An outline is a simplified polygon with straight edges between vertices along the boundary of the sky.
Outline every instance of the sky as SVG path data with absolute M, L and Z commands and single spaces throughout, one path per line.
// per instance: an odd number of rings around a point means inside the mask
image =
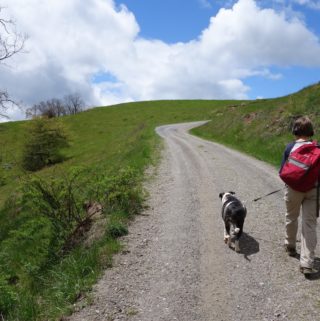
M 62 98 L 68 94 L 79 93 L 88 107 L 117 104 L 125 102 L 166 99 L 247 99 L 270 98 L 287 95 L 320 81 L 320 0 L 225 0 L 58 0 L 0 0 L 0 16 L 14 19 L 17 30 L 28 36 L 23 52 L 0 64 L 0 88 L 7 90 L 11 97 L 26 107 L 53 98 Z M 11 120 L 19 120 L 25 117 L 23 110 L 11 109 L 7 112 Z

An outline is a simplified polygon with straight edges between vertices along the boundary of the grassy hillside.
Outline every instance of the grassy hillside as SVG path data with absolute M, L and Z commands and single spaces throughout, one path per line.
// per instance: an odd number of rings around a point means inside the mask
M 7 320 L 54 320 L 69 312 L 74 301 L 80 298 L 82 302 L 90 301 L 90 296 L 86 294 L 103 269 L 112 264 L 112 254 L 120 249 L 117 238 L 127 232 L 128 221 L 142 209 L 144 196 L 141 186 L 144 177 L 143 171 L 151 162 L 156 162 L 161 141 L 154 131 L 155 127 L 163 124 L 202 120 L 212 120 L 206 125 L 193 130 L 195 134 L 233 147 L 278 166 L 285 143 L 291 139 L 289 128 L 293 118 L 301 114 L 307 114 L 314 120 L 315 127 L 319 128 L 320 85 L 316 84 L 286 97 L 269 100 L 245 101 L 160 101 L 131 103 L 108 107 L 102 107 L 59 119 L 66 128 L 71 138 L 71 146 L 63 151 L 66 161 L 31 174 L 21 170 L 21 153 L 30 122 L 17 122 L 0 124 L 0 159 L 2 165 L 0 175 L 0 297 L 0 312 Z M 102 231 L 99 238 L 89 244 L 79 241 L 74 244 L 74 230 L 80 224 L 89 234 L 94 222 L 81 225 L 81 220 L 87 217 L 83 205 L 89 200 L 103 205 L 103 212 L 98 221 Z M 78 211 L 80 220 L 70 223 L 64 216 L 67 212 L 73 214 L 73 209 Z M 52 197 L 57 199 L 52 204 Z
M 313 122 L 316 130 L 316 134 L 315 139 L 320 139 L 319 131 L 320 125 L 320 84 L 316 84 L 291 95 L 277 99 L 259 100 L 233 104 L 213 112 L 213 118 L 211 122 L 200 128 L 192 130 L 194 134 L 216 141 L 252 155 L 257 158 L 278 166 L 286 143 L 292 139 L 291 130 L 292 121 L 299 115 L 309 115 Z
M 175 122 L 182 122 L 196 120 L 211 119 L 215 109 L 234 103 L 231 101 L 154 101 L 123 104 L 112 107 L 100 107 L 72 116 L 65 117 L 60 120 L 66 127 L 71 137 L 71 147 L 64 152 L 68 160 L 59 165 L 42 170 L 37 174 L 44 175 L 49 175 L 60 170 L 64 170 L 76 165 L 88 166 L 95 164 L 105 165 L 112 171 L 114 166 L 123 167 L 129 164 L 141 169 L 149 162 L 154 148 L 160 141 L 154 132 L 154 128 L 159 125 Z M 0 156 L 6 167 L 3 173 L 7 184 L 0 189 L 0 206 L 16 186 L 16 181 L 23 173 L 20 166 L 21 156 L 21 151 L 25 138 L 28 122 L 12 122 L 0 124 L 0 139 L 2 143 L 0 149 Z

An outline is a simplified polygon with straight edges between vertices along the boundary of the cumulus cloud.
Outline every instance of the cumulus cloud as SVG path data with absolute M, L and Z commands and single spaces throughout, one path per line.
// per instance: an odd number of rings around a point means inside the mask
M 78 91 L 84 95 L 89 104 L 98 104 L 102 101 L 91 81 L 93 75 L 125 59 L 128 52 L 132 51 L 133 42 L 139 31 L 139 27 L 136 22 L 134 16 L 124 6 L 116 7 L 112 0 L 87 0 L 85 4 L 79 0 L 58 1 L 52 0 L 40 2 L 36 0 L 11 0 L 3 3 L 14 19 L 18 28 L 29 36 L 23 53 L 15 56 L 9 62 L 11 67 L 1 66 L 0 83 L 5 85 L 11 95 L 29 104 L 44 99 L 59 97 L 71 92 Z
M 80 92 L 89 105 L 99 105 L 138 100 L 165 99 L 186 99 L 197 98 L 208 99 L 247 98 L 250 88 L 244 83 L 247 77 L 255 76 L 277 79 L 282 75 L 272 73 L 270 66 L 286 66 L 290 65 L 311 66 L 320 66 L 320 46 L 318 37 L 309 30 L 301 20 L 287 16 L 282 12 L 260 7 L 252 0 L 240 0 L 229 8 L 223 8 L 210 20 L 207 28 L 194 40 L 183 43 L 168 44 L 158 39 L 144 39 L 139 36 L 139 26 L 133 14 L 124 6 L 116 6 L 113 0 L 73 0 L 63 1 L 49 0 L 41 2 L 34 0 L 2 0 L 16 21 L 18 27 L 29 35 L 26 49 L 27 53 L 16 56 L 11 62 L 11 68 L 1 67 L 0 84 L 5 86 L 12 96 L 29 104 L 55 97 L 61 97 L 71 92 Z
M 242 0 L 237 3 L 229 10 L 221 9 L 216 17 L 211 18 L 210 26 L 203 33 L 201 37 L 201 41 L 207 48 L 208 53 L 215 52 L 216 56 L 219 51 L 229 55 L 228 61 L 232 60 L 238 65 L 254 68 L 273 64 L 281 66 L 290 64 L 314 66 L 319 66 L 320 62 L 320 46 L 319 39 L 307 29 L 303 23 L 297 19 L 287 20 L 284 14 L 280 14 L 271 9 L 261 9 L 251 0 Z

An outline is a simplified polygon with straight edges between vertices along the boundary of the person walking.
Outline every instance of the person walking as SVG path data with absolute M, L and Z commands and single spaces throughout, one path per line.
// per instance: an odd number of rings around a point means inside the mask
M 298 226 L 298 220 L 301 208 L 302 210 L 301 245 L 300 262 L 300 272 L 306 275 L 316 272 L 313 268 L 315 255 L 315 250 L 317 243 L 317 236 L 316 232 L 317 220 L 316 206 L 317 196 L 317 190 L 316 186 L 305 192 L 297 191 L 286 184 L 284 198 L 286 206 L 285 225 L 285 249 L 289 256 L 296 257 L 297 255 L 296 247 Z M 280 170 L 280 173 L 290 154 L 299 147 L 308 144 L 312 144 L 312 137 L 314 133 L 313 125 L 310 119 L 306 116 L 302 116 L 295 120 L 292 129 L 292 133 L 295 137 L 295 140 L 287 145 L 284 152 Z

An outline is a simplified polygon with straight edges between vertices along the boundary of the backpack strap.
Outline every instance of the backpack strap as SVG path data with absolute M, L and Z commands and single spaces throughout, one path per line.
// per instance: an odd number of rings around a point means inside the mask
M 320 167 L 319 169 L 318 175 L 317 188 L 316 205 L 316 216 L 318 219 L 319 215 L 319 206 L 320 190 Z M 320 148 L 320 145 L 318 141 L 313 141 L 318 148 Z
M 318 219 L 319 215 L 319 204 L 320 188 L 320 169 L 318 175 L 317 189 L 316 204 L 316 216 Z

